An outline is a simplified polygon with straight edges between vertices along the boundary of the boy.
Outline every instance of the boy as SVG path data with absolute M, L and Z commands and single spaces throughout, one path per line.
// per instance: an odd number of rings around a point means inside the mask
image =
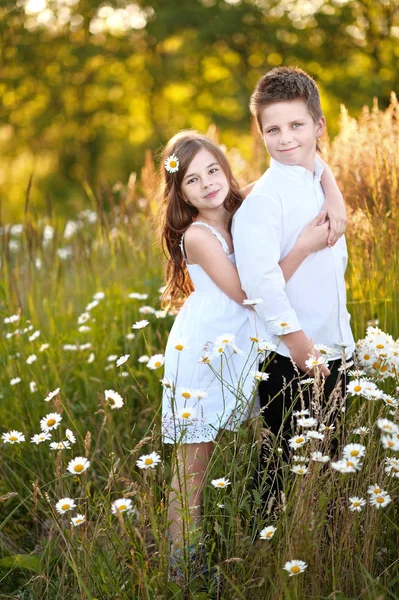
M 293 401 L 298 406 L 298 372 L 293 363 L 302 371 L 309 371 L 306 362 L 310 356 L 320 356 L 312 344 L 323 344 L 335 349 L 328 368 L 326 364 L 318 367 L 326 379 L 324 391 L 327 399 L 338 380 L 343 348 L 349 359 L 355 346 L 349 322 L 350 317 L 346 308 L 346 291 L 344 277 L 347 260 L 345 237 L 341 237 L 333 247 L 327 247 L 307 257 L 287 284 L 277 263 L 291 250 L 304 226 L 317 216 L 324 202 L 324 196 L 320 182 L 323 166 L 316 156 L 316 145 L 325 128 L 325 119 L 321 110 L 318 88 L 312 78 L 298 68 L 279 67 L 270 71 L 260 79 L 251 98 L 250 109 L 255 118 L 271 159 L 270 167 L 258 181 L 234 217 L 233 238 L 238 271 L 243 288 L 249 299 L 261 297 L 263 301 L 255 306 L 259 320 L 265 327 L 263 335 L 278 346 L 275 358 L 266 369 L 270 376 L 259 387 L 260 400 L 266 426 L 277 436 L 286 417 L 287 410 L 291 414 Z M 284 424 L 285 448 L 287 454 L 287 424 Z M 312 389 L 304 400 L 310 404 Z

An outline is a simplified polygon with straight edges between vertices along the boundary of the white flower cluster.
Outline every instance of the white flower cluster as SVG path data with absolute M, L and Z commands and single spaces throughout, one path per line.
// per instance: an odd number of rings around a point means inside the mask
M 356 345 L 356 356 L 359 363 L 366 374 L 372 376 L 377 380 L 383 380 L 389 377 L 394 377 L 399 368 L 399 340 L 394 340 L 392 336 L 384 332 L 377 327 L 369 326 L 364 339 L 358 341 Z

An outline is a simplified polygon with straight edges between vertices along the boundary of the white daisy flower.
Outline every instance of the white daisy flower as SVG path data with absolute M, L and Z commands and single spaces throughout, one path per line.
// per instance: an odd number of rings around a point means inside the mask
M 387 493 L 387 492 L 383 490 L 383 489 L 378 483 L 371 485 L 368 488 L 367 493 L 371 496 L 382 495 Z
M 251 376 L 257 381 L 266 381 L 268 380 L 270 375 L 267 373 L 261 372 L 263 371 L 251 371 Z
M 57 413 L 50 413 L 41 419 L 40 424 L 41 430 L 44 431 L 54 430 L 57 429 L 62 419 L 61 415 Z
M 293 456 L 293 460 L 294 462 L 303 463 L 308 463 L 310 459 L 304 456 L 295 455 Z
M 90 313 L 86 312 L 83 312 L 78 318 L 78 325 L 81 325 L 85 323 L 89 320 L 91 316 Z
M 133 292 L 128 295 L 129 299 L 145 300 L 148 298 L 148 294 L 145 293 L 143 294 L 137 292 Z
M 173 345 L 176 350 L 180 352 L 184 350 L 188 350 L 189 348 L 187 341 L 185 338 L 176 339 Z
M 36 339 L 40 336 L 40 331 L 36 331 L 27 339 L 30 341 L 34 341 Z
M 309 417 L 302 417 L 297 420 L 297 425 L 304 428 L 309 428 L 316 427 L 317 425 L 317 421 L 315 418 Z
M 364 445 L 358 444 L 347 444 L 343 449 L 343 457 L 346 459 L 350 460 L 355 457 L 356 458 L 360 458 L 364 456 L 366 451 L 366 447 Z
M 44 400 L 45 402 L 49 402 L 51 400 L 60 393 L 60 388 L 56 388 L 56 389 L 48 394 Z
M 356 370 L 352 370 L 348 371 L 348 375 L 357 379 L 366 376 L 366 372 L 364 370 L 358 369 L 354 369 Z
M 94 300 L 88 304 L 85 309 L 86 312 L 92 311 L 91 310 L 99 305 L 99 301 L 95 300 Z
M 203 364 L 210 364 L 212 358 L 210 353 L 206 352 L 204 352 L 200 357 L 198 360 L 198 363 Z
M 138 358 L 138 362 L 142 364 L 147 364 L 150 359 L 151 358 L 147 355 L 143 355 Z
M 395 423 L 394 422 L 387 419 L 382 418 L 377 420 L 377 426 L 380 430 L 386 432 L 384 433 L 392 434 L 399 433 L 399 426 Z
M 55 506 L 56 509 L 59 514 L 63 514 L 69 510 L 70 510 L 76 507 L 75 500 L 67 497 L 59 500 Z
M 392 501 L 391 496 L 387 493 L 386 493 L 379 495 L 375 495 L 370 498 L 370 504 L 376 506 L 376 508 L 380 508 L 384 507 Z
M 324 434 L 320 432 L 312 430 L 309 430 L 307 433 L 307 438 L 309 439 L 313 439 L 324 440 Z
M 258 353 L 263 354 L 267 354 L 273 352 L 277 349 L 277 346 L 271 342 L 264 340 L 260 340 L 258 344 Z
M 294 449 L 301 447 L 307 443 L 308 441 L 307 435 L 298 435 L 289 439 L 289 446 Z
M 196 416 L 196 411 L 193 407 L 187 406 L 180 409 L 177 414 L 178 418 L 184 421 L 193 420 Z
M 307 474 L 309 470 L 307 466 L 298 464 L 299 465 L 293 465 L 293 466 L 290 470 L 296 474 L 303 475 Z
M 141 329 L 146 327 L 149 323 L 149 321 L 147 320 L 136 321 L 132 326 L 132 329 Z
M 324 365 L 326 362 L 326 357 L 324 356 L 317 357 L 313 356 L 310 356 L 305 362 L 306 368 L 311 369 L 317 366 Z
M 88 358 L 87 361 L 88 365 L 89 364 L 93 363 L 95 359 L 95 355 L 92 351 L 92 354 L 91 352 Z
M 366 501 L 362 498 L 355 496 L 349 498 L 349 508 L 352 512 L 356 511 L 360 512 L 365 505 L 366 505 Z
M 114 362 L 118 359 L 118 355 L 117 355 L 112 354 L 107 357 L 107 362 Z
M 76 527 L 84 523 L 85 521 L 86 520 L 84 515 L 82 514 L 76 514 L 76 516 L 71 518 L 71 521 L 70 521 L 73 526 Z
M 283 319 L 284 320 L 278 320 L 273 323 L 273 327 L 278 330 L 280 335 L 284 333 L 287 333 L 292 326 L 289 322 Z
M 304 572 L 308 565 L 304 561 L 298 560 L 293 560 L 285 563 L 283 569 L 287 571 L 291 577 L 292 576 L 297 575 Z
M 147 455 L 143 455 L 137 460 L 136 465 L 141 469 L 145 469 L 154 468 L 160 461 L 161 463 L 161 459 L 160 455 L 155 452 L 150 453 L 152 454 Z
M 360 470 L 361 466 L 360 459 L 353 458 L 350 460 L 343 459 L 335 462 L 331 462 L 330 465 L 333 469 L 343 474 L 351 473 L 355 473 L 356 471 Z
M 136 336 L 135 335 L 133 332 L 131 332 L 125 335 L 126 339 L 131 340 L 135 339 Z
M 21 382 L 22 381 L 21 378 L 17 377 L 10 380 L 10 385 L 13 386 Z
M 111 506 L 111 510 L 113 514 L 124 513 L 124 512 L 129 513 L 133 511 L 132 500 L 127 498 L 121 498 L 114 501 Z
M 139 313 L 142 314 L 154 314 L 156 311 L 157 310 L 150 306 L 141 306 L 138 310 Z
M 312 460 L 317 462 L 326 463 L 330 461 L 330 457 L 327 455 L 323 455 L 322 452 L 317 451 L 315 452 L 311 452 L 310 456 Z
M 220 335 L 215 339 L 214 344 L 216 346 L 231 344 L 235 343 L 235 335 L 230 333 L 226 333 L 221 335 Z
M 31 443 L 35 443 L 37 445 L 51 439 L 51 434 L 47 432 L 43 432 L 39 434 L 35 434 L 31 439 Z
M 208 392 L 201 390 L 194 390 L 194 396 L 199 400 L 203 399 L 207 397 L 208 397 Z
M 39 349 L 39 352 L 42 352 L 49 348 L 51 346 L 47 343 L 45 343 L 41 345 Z
M 30 393 L 34 393 L 38 391 L 37 385 L 35 381 L 31 381 L 32 382 L 29 382 Z
M 335 349 L 330 347 L 323 344 L 315 344 L 314 347 L 317 351 L 325 357 L 328 356 L 332 356 L 337 353 Z
M 121 408 L 124 404 L 124 401 L 121 395 L 117 392 L 111 389 L 104 391 L 105 400 L 109 405 L 112 410 Z
M 215 479 L 211 481 L 211 485 L 216 488 L 225 488 L 230 485 L 231 485 L 231 481 L 230 483 L 229 479 L 222 477 L 224 478 Z
M 311 378 L 307 378 L 299 380 L 298 383 L 300 385 L 308 385 L 313 384 L 315 380 L 314 378 L 310 377 Z
M 83 325 L 78 328 L 78 332 L 82 333 L 86 333 L 90 331 L 91 331 L 91 327 Z
M 70 449 L 71 446 L 69 441 L 67 440 L 63 441 L 57 442 L 51 442 L 49 446 L 51 450 L 59 450 Z
M 2 437 L 3 443 L 8 443 L 13 444 L 18 443 L 18 444 L 25 441 L 25 437 L 23 433 L 15 430 L 11 430 L 10 432 L 4 433 L 3 432 Z
M 104 299 L 105 295 L 105 293 L 101 291 L 98 291 L 100 292 L 96 292 L 93 296 L 93 299 L 98 301 Z
M 350 395 L 360 395 L 364 394 L 367 389 L 369 391 L 378 387 L 374 383 L 367 380 L 359 379 L 355 379 L 348 384 L 347 389 L 347 393 Z
M 385 458 L 385 463 L 386 465 L 384 469 L 386 473 L 394 477 L 399 478 L 399 459 L 388 457 Z
M 178 158 L 175 154 L 171 154 L 164 162 L 164 166 L 166 170 L 170 173 L 174 173 L 178 171 L 179 169 L 179 160 Z
M 168 315 L 169 314 L 167 309 L 163 309 L 165 310 L 156 310 L 154 313 L 155 317 L 158 319 L 163 319 L 167 317 Z
M 125 354 L 127 355 L 122 355 L 116 362 L 116 366 L 119 367 L 126 363 L 128 360 L 130 356 L 130 354 Z
M 380 440 L 385 449 L 389 449 L 393 451 L 399 451 L 399 441 L 398 437 L 394 435 L 390 436 L 391 435 L 384 435 L 386 436 L 381 436 L 381 440 Z
M 75 475 L 79 475 L 86 471 L 89 467 L 90 466 L 90 462 L 87 458 L 83 457 L 77 457 L 73 459 L 68 463 L 67 470 L 71 473 Z
M 76 443 L 76 438 L 74 434 L 70 429 L 66 429 L 66 433 L 65 434 L 68 441 L 72 444 Z
M 243 301 L 243 305 L 246 305 L 253 306 L 257 305 L 264 302 L 262 298 L 256 298 L 254 299 L 246 299 Z
M 163 354 L 156 354 L 151 357 L 147 363 L 147 367 L 152 370 L 159 368 L 164 365 L 165 358 Z
M 32 354 L 30 355 L 29 355 L 26 361 L 26 363 L 30 365 L 31 364 L 37 360 L 37 356 L 38 355 Z
M 298 417 L 305 417 L 309 415 L 310 413 L 309 409 L 304 409 L 302 410 L 293 412 L 293 416 Z
M 365 427 L 366 426 L 362 426 L 352 431 L 352 434 L 359 435 L 366 435 L 368 432 L 369 434 L 369 428 Z
M 327 425 L 323 423 L 319 425 L 319 431 L 324 432 L 332 432 L 335 430 L 335 426 L 331 424 L 329 425 Z
M 276 527 L 272 526 L 267 526 L 261 530 L 259 535 L 260 539 L 266 540 L 270 540 L 274 535 L 274 534 L 277 529 Z
M 8 317 L 4 318 L 4 324 L 9 324 L 17 322 L 20 320 L 20 315 L 15 314 Z
M 172 379 L 165 377 L 161 379 L 160 378 L 160 382 L 164 388 L 169 389 L 173 389 L 174 387 L 174 382 Z

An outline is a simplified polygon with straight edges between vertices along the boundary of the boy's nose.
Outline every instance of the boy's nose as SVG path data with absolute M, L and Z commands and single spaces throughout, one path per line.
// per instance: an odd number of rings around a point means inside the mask
M 292 132 L 288 130 L 286 131 L 281 131 L 280 134 L 280 142 L 282 145 L 286 145 L 290 143 L 291 143 L 292 139 L 293 139 Z

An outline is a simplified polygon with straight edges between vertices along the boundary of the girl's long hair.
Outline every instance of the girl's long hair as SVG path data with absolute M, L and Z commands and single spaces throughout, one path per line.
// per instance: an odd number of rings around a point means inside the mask
M 194 289 L 194 287 L 187 270 L 180 246 L 182 236 L 198 215 L 198 210 L 184 200 L 181 185 L 189 165 L 199 151 L 204 148 L 214 155 L 226 175 L 230 190 L 224 202 L 224 206 L 230 215 L 228 227 L 231 228 L 232 217 L 241 204 L 243 199 L 239 189 L 238 183 L 232 174 L 230 166 L 224 153 L 219 146 L 207 137 L 192 130 L 185 130 L 174 136 L 168 143 L 164 149 L 160 165 L 161 179 L 158 194 L 161 206 L 160 211 L 160 230 L 162 247 L 167 259 L 165 275 L 166 287 L 161 300 L 162 306 L 175 309 L 179 308 Z M 177 172 L 169 173 L 164 166 L 165 160 L 172 155 L 178 156 L 179 168 Z

